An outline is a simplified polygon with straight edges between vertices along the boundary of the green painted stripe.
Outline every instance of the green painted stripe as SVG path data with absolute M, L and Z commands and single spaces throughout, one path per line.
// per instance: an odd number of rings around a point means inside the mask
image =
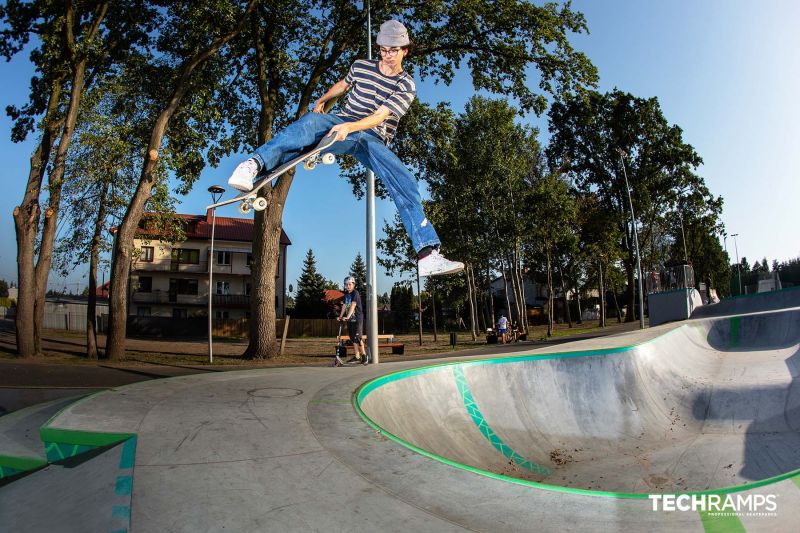
M 112 507 L 112 517 L 119 520 L 128 521 L 130 520 L 130 506 L 124 506 L 116 505 Z
M 123 446 L 122 454 L 119 467 L 122 469 L 126 469 L 133 468 L 135 460 L 135 453 L 137 441 L 135 435 L 126 441 Z
M 132 486 L 133 478 L 129 474 L 124 476 L 117 476 L 115 483 L 115 494 L 122 496 L 130 496 L 132 491 Z
M 800 475 L 791 478 L 795 485 L 799 488 L 800 488 Z
M 454 366 L 453 372 L 460 395 L 467 411 L 476 426 L 486 439 L 491 443 L 494 448 L 515 464 L 525 469 L 544 476 L 550 475 L 552 471 L 546 467 L 530 461 L 521 456 L 505 443 L 499 435 L 497 435 L 486 420 L 479 408 L 472 394 L 466 379 L 462 366 Z
M 11 469 L 19 471 L 24 471 L 36 469 L 46 465 L 48 463 L 44 460 L 39 458 L 30 457 L 10 456 L 0 455 L 0 468 Z M 1 474 L 0 477 L 4 477 Z
M 374 390 L 390 383 L 412 377 L 446 370 L 450 367 L 495 364 L 503 364 L 527 361 L 613 355 L 628 352 L 636 348 L 660 341 L 691 325 L 683 325 L 652 339 L 637 344 L 614 348 L 586 351 L 578 351 L 549 354 L 527 354 L 519 356 L 511 356 L 471 361 L 448 362 L 389 373 L 366 382 L 357 389 L 351 400 L 354 408 L 360 417 L 371 427 L 389 439 L 420 454 L 453 467 L 507 482 L 555 492 L 622 499 L 648 499 L 649 493 L 631 493 L 593 490 L 559 486 L 519 479 L 483 470 L 448 459 L 418 447 L 391 433 L 378 425 L 363 412 L 361 405 L 366 397 Z M 712 488 L 707 490 L 682 492 L 668 494 L 686 494 L 693 495 L 738 493 L 776 483 L 796 476 L 800 478 L 800 468 L 796 470 L 755 482 L 729 487 Z
M 739 517 L 732 513 L 724 513 L 724 516 L 718 516 L 706 511 L 699 511 L 702 524 L 706 533 L 747 533 Z
M 741 316 L 730 317 L 729 322 L 730 331 L 729 334 L 729 347 L 735 347 L 739 346 L 741 338 Z
M 6 467 L 0 466 L 0 479 L 13 476 L 21 472 L 21 470 L 15 469 L 10 467 Z
M 47 427 L 42 427 L 40 430 L 40 436 L 43 441 L 53 443 L 99 447 L 114 445 L 135 436 L 130 433 L 117 433 L 95 432 L 78 430 L 62 429 Z

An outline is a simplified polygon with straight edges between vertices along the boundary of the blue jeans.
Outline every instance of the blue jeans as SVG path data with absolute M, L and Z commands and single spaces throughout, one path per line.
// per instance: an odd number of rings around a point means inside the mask
M 388 148 L 377 134 L 369 129 L 349 134 L 345 140 L 334 143 L 327 151 L 331 153 L 352 155 L 363 165 L 374 172 L 382 180 L 398 210 L 403 224 L 417 252 L 428 246 L 439 247 L 440 241 L 435 230 L 424 214 L 416 180 L 395 154 Z M 272 169 L 299 155 L 308 147 L 316 145 L 333 126 L 347 121 L 338 115 L 309 112 L 276 135 L 268 142 L 255 150 L 254 158 L 258 160 L 263 169 Z

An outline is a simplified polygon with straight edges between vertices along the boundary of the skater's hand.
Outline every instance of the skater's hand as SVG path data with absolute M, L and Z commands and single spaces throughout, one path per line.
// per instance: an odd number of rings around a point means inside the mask
M 352 130 L 349 123 L 342 123 L 336 125 L 332 127 L 327 136 L 335 135 L 337 141 L 343 141 Z
M 325 113 L 324 108 L 324 102 L 322 102 L 316 101 L 313 110 L 313 112 L 320 113 Z

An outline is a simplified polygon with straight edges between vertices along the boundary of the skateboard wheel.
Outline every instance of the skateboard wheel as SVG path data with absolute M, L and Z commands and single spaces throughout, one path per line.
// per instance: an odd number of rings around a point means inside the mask
M 316 166 L 316 162 L 311 160 L 309 160 L 304 163 L 304 169 L 307 170 L 314 170 Z
M 335 162 L 335 158 L 334 154 L 330 153 L 327 153 L 322 156 L 322 163 L 328 165 L 332 164 Z
M 247 214 L 249 213 L 251 209 L 251 205 L 247 202 L 242 202 L 239 207 L 239 212 L 242 214 Z
M 266 198 L 261 197 L 257 197 L 253 202 L 253 208 L 257 211 L 262 211 L 266 209 L 268 204 Z

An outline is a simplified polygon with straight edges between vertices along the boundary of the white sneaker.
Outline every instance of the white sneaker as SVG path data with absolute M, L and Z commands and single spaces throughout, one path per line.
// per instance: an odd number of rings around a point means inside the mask
M 228 184 L 232 187 L 242 192 L 250 191 L 253 187 L 253 182 L 260 169 L 258 163 L 255 159 L 250 158 L 238 165 L 228 180 Z
M 429 255 L 419 260 L 418 264 L 419 274 L 420 277 L 443 275 L 456 273 L 464 270 L 464 263 L 449 260 L 442 256 L 437 249 L 433 249 Z

